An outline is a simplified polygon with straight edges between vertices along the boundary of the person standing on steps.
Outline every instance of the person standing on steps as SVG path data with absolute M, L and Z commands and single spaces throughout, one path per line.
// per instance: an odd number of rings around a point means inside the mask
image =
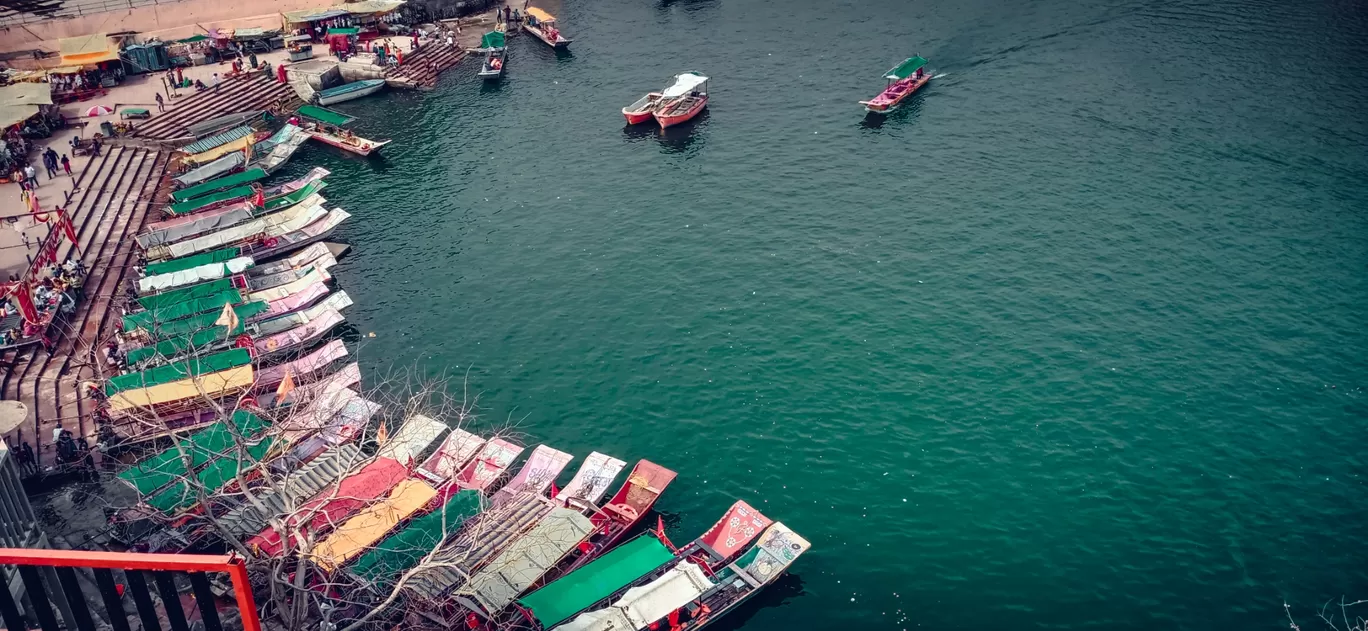
M 72 176 L 72 171 L 69 157 L 65 153 L 61 157 L 61 163 L 63 168 L 65 172 L 69 177 Z
M 165 111 L 164 100 L 161 94 L 157 93 L 155 96 L 155 99 L 159 113 L 164 113 Z
M 24 166 L 24 173 L 26 180 L 29 184 L 30 190 L 36 190 L 39 184 L 37 177 L 37 170 L 30 164 Z

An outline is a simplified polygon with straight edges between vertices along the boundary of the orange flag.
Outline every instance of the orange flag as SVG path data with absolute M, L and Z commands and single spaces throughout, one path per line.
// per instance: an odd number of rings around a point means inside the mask
M 377 444 L 382 446 L 388 441 L 388 437 L 387 427 L 383 419 L 376 433 L 376 440 Z
M 286 371 L 284 378 L 277 388 L 276 395 L 276 402 L 278 403 L 284 399 L 289 393 L 295 389 L 295 384 L 292 378 L 292 374 L 288 371 Z

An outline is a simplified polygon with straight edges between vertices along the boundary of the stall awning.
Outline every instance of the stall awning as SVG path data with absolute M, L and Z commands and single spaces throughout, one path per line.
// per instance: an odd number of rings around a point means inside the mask
M 396 9 L 405 4 L 405 0 L 363 0 L 356 2 L 352 2 L 335 6 L 334 9 L 339 9 L 344 10 L 352 14 L 368 14 L 387 13 Z
M 84 36 L 59 39 L 59 46 L 62 66 L 73 65 L 79 66 L 109 61 L 115 61 L 119 59 L 117 46 L 110 43 L 106 34 L 101 33 Z
M 30 83 L 26 82 L 0 87 L 0 128 L 20 123 L 39 113 L 40 105 L 52 105 L 51 90 L 51 85 L 46 83 Z
M 233 36 L 240 38 L 247 37 L 261 37 L 266 33 L 265 29 L 260 27 L 249 27 L 245 28 L 237 28 Z
M 326 9 L 320 9 L 316 8 L 282 13 L 287 23 L 302 23 L 343 16 L 350 14 L 346 10 Z
M 355 27 L 346 27 L 344 28 L 329 28 L 327 32 L 328 35 L 359 35 L 359 28 Z

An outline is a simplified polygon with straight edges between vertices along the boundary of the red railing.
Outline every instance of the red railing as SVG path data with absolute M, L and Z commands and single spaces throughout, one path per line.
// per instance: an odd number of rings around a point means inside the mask
M 47 631 L 55 631 L 56 623 L 48 598 L 50 589 L 61 589 L 77 628 L 83 629 L 91 624 L 89 604 L 75 577 L 73 568 L 87 568 L 93 571 L 107 611 L 111 619 L 118 619 L 113 628 L 128 628 L 121 602 L 122 590 L 117 590 L 111 570 L 123 570 L 139 614 L 146 618 L 151 601 L 142 572 L 152 572 L 166 608 L 180 610 L 179 598 L 169 598 L 167 592 L 177 593 L 169 573 L 188 573 L 207 628 L 219 627 L 212 592 L 204 575 L 208 573 L 226 573 L 230 578 L 244 631 L 262 631 L 245 566 L 239 557 L 228 555 L 148 554 L 36 549 L 0 548 L 0 567 L 16 566 L 27 589 L 40 627 Z M 0 612 L 9 631 L 20 631 L 28 627 L 6 589 L 0 589 Z M 54 568 L 58 585 L 44 585 L 37 568 Z M 181 627 L 176 620 L 171 622 L 173 629 Z M 170 619 L 173 612 L 165 611 Z

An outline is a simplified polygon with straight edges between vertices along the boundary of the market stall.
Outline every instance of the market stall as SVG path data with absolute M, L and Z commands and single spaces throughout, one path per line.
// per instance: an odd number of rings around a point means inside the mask
M 124 65 L 120 57 L 117 44 L 113 43 L 106 34 L 99 33 L 91 35 L 58 40 L 61 57 L 61 67 L 49 71 L 49 81 L 53 87 L 53 99 L 58 103 L 78 101 L 101 96 L 111 87 L 119 84 L 125 77 Z

